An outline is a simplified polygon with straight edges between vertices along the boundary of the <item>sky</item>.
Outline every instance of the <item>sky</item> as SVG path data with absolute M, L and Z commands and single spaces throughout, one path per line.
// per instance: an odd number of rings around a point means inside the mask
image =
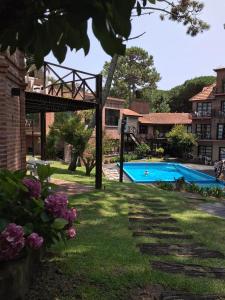
M 141 38 L 128 42 L 127 46 L 138 46 L 143 48 L 154 57 L 154 63 L 157 70 L 161 74 L 161 79 L 158 83 L 158 88 L 166 90 L 171 88 L 197 76 L 202 76 L 215 75 L 214 68 L 225 66 L 225 31 L 224 27 L 225 19 L 225 0 L 202 0 L 205 5 L 203 12 L 199 16 L 210 25 L 210 30 L 196 36 L 192 37 L 186 34 L 186 28 L 181 24 L 169 21 L 161 21 L 157 13 L 148 16 L 144 16 L 137 18 L 133 21 L 131 37 L 146 32 Z M 82 50 L 75 52 L 68 52 L 63 65 L 73 68 L 86 71 L 92 73 L 97 73 L 101 72 L 105 61 L 109 61 L 110 57 L 102 49 L 98 41 L 89 29 L 89 36 L 91 44 L 89 53 L 86 57 Z M 58 63 L 51 53 L 45 60 Z

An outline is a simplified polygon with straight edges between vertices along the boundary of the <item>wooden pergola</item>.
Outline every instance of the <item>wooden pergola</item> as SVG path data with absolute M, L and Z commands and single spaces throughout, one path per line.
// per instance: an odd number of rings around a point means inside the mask
M 41 159 L 46 160 L 46 112 L 64 112 L 71 111 L 71 112 L 90 109 L 95 110 L 96 128 L 96 174 L 95 187 L 99 190 L 102 186 L 102 76 L 99 74 L 97 75 L 77 70 L 47 62 L 44 62 L 43 85 L 42 90 L 38 92 L 32 91 L 25 91 L 26 105 L 26 113 L 40 113 L 41 149 Z M 49 80 L 48 82 L 49 74 L 53 75 L 50 82 Z

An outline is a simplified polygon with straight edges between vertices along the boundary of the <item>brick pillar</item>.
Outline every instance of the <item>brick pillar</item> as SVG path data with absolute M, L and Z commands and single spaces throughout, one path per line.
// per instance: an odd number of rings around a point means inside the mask
M 25 143 L 25 95 L 24 91 L 25 87 L 25 79 L 24 58 L 23 54 L 18 51 L 14 55 L 10 56 L 6 54 L 0 53 L 0 168 L 6 168 L 11 170 L 25 169 L 26 150 Z M 20 88 L 20 96 L 12 96 L 11 93 L 12 88 Z

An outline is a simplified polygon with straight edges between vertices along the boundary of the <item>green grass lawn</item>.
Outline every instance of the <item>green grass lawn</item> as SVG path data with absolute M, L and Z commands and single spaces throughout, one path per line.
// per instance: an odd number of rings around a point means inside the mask
M 163 240 L 148 238 L 132 238 L 132 233 L 128 228 L 128 199 L 136 199 L 158 199 L 165 203 L 173 217 L 178 220 L 177 226 L 181 228 L 183 233 L 192 234 L 195 242 L 202 242 L 208 249 L 219 250 L 225 254 L 225 220 L 210 215 L 196 209 L 185 199 L 177 193 L 164 191 L 154 187 L 127 183 L 121 184 L 117 182 L 104 181 L 104 189 L 100 191 L 94 191 L 75 196 L 70 198 L 71 203 L 78 208 L 77 238 L 68 242 L 67 245 L 59 244 L 54 247 L 54 251 L 60 252 L 61 256 L 55 258 L 66 273 L 71 274 L 76 278 L 79 284 L 71 300 L 75 298 L 93 300 L 106 299 L 129 299 L 129 293 L 139 287 L 154 283 L 162 284 L 166 286 L 195 293 L 208 294 L 225 294 L 225 281 L 200 278 L 193 278 L 181 275 L 174 275 L 152 270 L 150 262 L 160 260 L 199 264 L 207 266 L 225 267 L 225 260 L 217 259 L 196 259 L 171 256 L 167 257 L 154 257 L 140 254 L 136 244 L 142 241 L 175 242 L 171 239 Z M 85 177 L 81 167 L 75 174 L 67 172 L 66 166 L 55 162 L 53 166 L 56 173 L 53 177 L 90 185 L 94 183 L 94 177 Z

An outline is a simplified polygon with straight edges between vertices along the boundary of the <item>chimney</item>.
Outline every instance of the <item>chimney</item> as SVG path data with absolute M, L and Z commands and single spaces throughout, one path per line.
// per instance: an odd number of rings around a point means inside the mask
M 225 67 L 221 67 L 221 68 L 214 69 L 214 70 L 217 74 L 216 89 L 216 93 L 225 93 Z

